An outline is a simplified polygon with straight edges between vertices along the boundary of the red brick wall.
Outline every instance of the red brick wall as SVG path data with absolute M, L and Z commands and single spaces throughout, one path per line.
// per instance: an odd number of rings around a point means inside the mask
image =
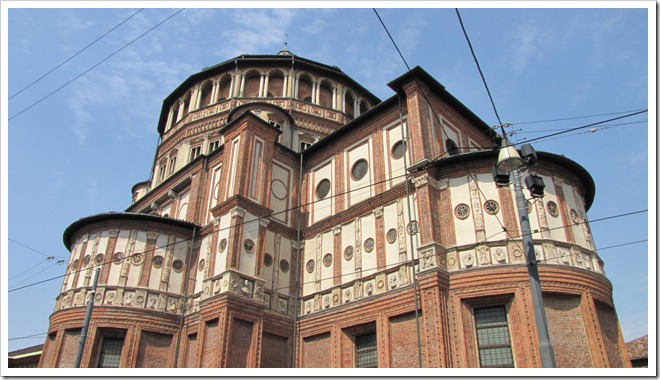
M 61 345 L 60 354 L 56 368 L 73 368 L 75 361 L 76 356 L 79 343 L 79 338 L 81 333 L 81 329 L 72 329 L 68 330 L 65 330 Z
M 580 308 L 580 296 L 552 294 L 544 294 L 543 298 L 550 339 L 554 349 L 556 368 L 576 368 L 593 367 L 593 363 Z
M 47 367 L 52 366 L 53 361 L 54 361 L 58 351 L 56 345 L 55 347 L 55 342 L 57 334 L 58 333 L 54 332 L 49 334 L 44 345 L 43 351 L 40 360 L 40 367 Z
M 596 308 L 600 325 L 601 328 L 606 350 L 610 361 L 610 366 L 616 368 L 621 368 L 625 367 L 620 350 L 618 336 L 618 326 L 616 316 L 613 309 L 612 309 L 607 305 L 597 302 L 596 303 Z
M 169 366 L 169 358 L 173 339 L 172 335 L 146 331 L 142 331 L 140 339 L 136 364 L 136 368 L 163 368 Z
M 252 339 L 253 323 L 239 319 L 234 319 L 232 322 L 229 345 L 229 350 L 227 353 L 226 368 L 244 368 L 248 367 L 249 361 L 248 362 Z
M 286 359 L 287 357 L 287 338 L 268 333 L 263 333 L 262 344 L 261 362 L 260 367 L 265 368 L 283 368 L 287 367 Z
M 188 342 L 186 362 L 185 364 L 186 368 L 196 368 L 196 354 L 198 345 L 197 340 L 197 333 L 188 335 Z
M 391 366 L 395 368 L 409 368 L 418 367 L 417 332 L 416 321 L 414 312 L 390 318 L 390 344 Z
M 218 343 L 218 319 L 214 319 L 206 322 L 206 329 L 204 339 L 204 343 L 202 361 L 202 368 L 212 368 L 218 366 L 217 361 L 217 354 L 219 346 Z
M 331 344 L 330 333 L 325 333 L 303 339 L 303 346 L 304 358 L 303 363 L 305 368 L 326 368 L 331 367 Z

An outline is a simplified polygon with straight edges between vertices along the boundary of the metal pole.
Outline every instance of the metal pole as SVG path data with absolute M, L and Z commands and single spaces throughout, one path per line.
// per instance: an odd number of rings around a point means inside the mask
M 80 368 L 80 365 L 87 335 L 87 332 L 93 307 L 96 289 L 97 287 L 98 277 L 100 269 L 98 266 L 95 270 L 94 275 L 92 288 L 90 292 L 90 297 L 87 306 L 86 312 L 80 337 L 78 349 L 74 364 L 74 368 Z
M 521 183 L 520 175 L 518 170 L 513 170 L 512 172 L 518 212 L 520 219 L 522 238 L 524 247 L 532 297 L 539 339 L 539 349 L 543 368 L 555 368 L 555 359 L 552 345 L 550 340 L 539 277 L 538 264 L 531 235 L 531 230 L 527 208 L 527 202 L 524 195 Z

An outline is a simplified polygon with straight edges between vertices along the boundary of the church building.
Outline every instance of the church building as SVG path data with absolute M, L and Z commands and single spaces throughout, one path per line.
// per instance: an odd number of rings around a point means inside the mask
M 390 81 L 393 96 L 381 100 L 338 68 L 298 56 L 285 49 L 274 55 L 241 55 L 191 75 L 164 100 L 157 127 L 160 138 L 149 179 L 134 185 L 125 211 L 101 213 L 74 221 L 64 232 L 63 241 L 71 254 L 41 355 L 39 367 L 73 367 L 88 303 L 94 300 L 80 367 L 423 367 L 466 368 L 489 367 L 541 367 L 539 339 L 513 186 L 502 184 L 493 175 L 502 138 L 419 66 Z M 538 161 L 520 174 L 544 179 L 544 197 L 532 197 L 525 191 L 549 334 L 557 367 L 631 367 L 612 299 L 612 288 L 594 245 L 586 215 L 596 195 L 593 179 L 581 165 L 561 155 L 537 151 Z M 97 292 L 91 292 L 98 268 Z

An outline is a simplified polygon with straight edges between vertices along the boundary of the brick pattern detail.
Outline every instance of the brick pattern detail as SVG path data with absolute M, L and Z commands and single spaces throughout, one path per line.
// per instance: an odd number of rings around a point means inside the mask
M 593 367 L 591 354 L 580 309 L 580 297 L 569 295 L 546 294 L 543 298 L 550 336 L 550 340 L 553 346 L 555 354 L 555 362 L 557 368 L 576 368 Z
M 288 354 L 287 349 L 287 338 L 268 333 L 263 333 L 262 340 L 262 349 L 260 367 L 263 368 L 283 368 L 287 367 L 287 358 Z
M 219 346 L 218 342 L 219 338 L 218 323 L 218 319 L 206 322 L 206 329 L 204 339 L 204 343 L 202 359 L 202 368 L 212 368 L 217 367 L 217 351 Z
M 331 361 L 329 359 L 328 355 L 331 351 L 331 344 L 330 333 L 325 333 L 303 339 L 303 368 L 327 368 L 331 367 Z
M 244 368 L 248 367 L 249 361 L 249 356 L 251 347 L 253 331 L 253 323 L 239 319 L 234 319 L 231 324 L 231 328 L 226 363 L 226 368 Z
M 390 318 L 390 339 L 391 367 L 398 368 L 414 368 L 418 367 L 417 343 L 417 333 L 416 322 L 414 313 L 409 313 L 403 315 Z
M 186 368 L 197 368 L 196 361 L 196 356 L 198 345 L 197 333 L 192 334 L 188 335 L 187 350 L 187 355 L 185 365 Z
M 142 331 L 137 355 L 136 368 L 158 368 L 169 367 L 169 358 L 172 357 L 171 352 L 173 340 L 173 335 L 165 334 L 147 331 Z
M 74 365 L 81 332 L 81 329 L 65 330 L 62 340 L 60 352 L 60 356 L 58 359 L 57 366 L 55 367 L 62 368 L 73 368 Z
M 603 339 L 604 337 L 606 351 L 612 368 L 620 368 L 627 367 L 624 363 L 621 354 L 621 349 L 619 346 L 619 330 L 616 316 L 614 310 L 608 306 L 599 302 L 596 302 L 596 307 L 598 318 L 602 331 Z

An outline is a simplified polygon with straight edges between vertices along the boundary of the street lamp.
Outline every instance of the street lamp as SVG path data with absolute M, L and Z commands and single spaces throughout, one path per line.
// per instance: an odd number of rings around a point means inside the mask
M 493 171 L 494 180 L 498 182 L 495 174 L 501 172 L 511 172 L 516 198 L 516 202 L 519 215 L 523 242 L 535 316 L 538 330 L 540 355 L 543 368 L 555 368 L 555 362 L 553 348 L 550 340 L 540 284 L 537 260 L 531 235 L 531 230 L 527 208 L 527 204 L 522 187 L 519 170 L 525 163 L 532 164 L 536 162 L 536 154 L 530 144 L 525 144 L 523 151 L 524 157 L 520 156 L 515 148 L 509 143 L 505 133 L 497 164 Z M 544 184 L 541 177 L 529 175 L 525 181 L 534 197 L 542 197 Z

